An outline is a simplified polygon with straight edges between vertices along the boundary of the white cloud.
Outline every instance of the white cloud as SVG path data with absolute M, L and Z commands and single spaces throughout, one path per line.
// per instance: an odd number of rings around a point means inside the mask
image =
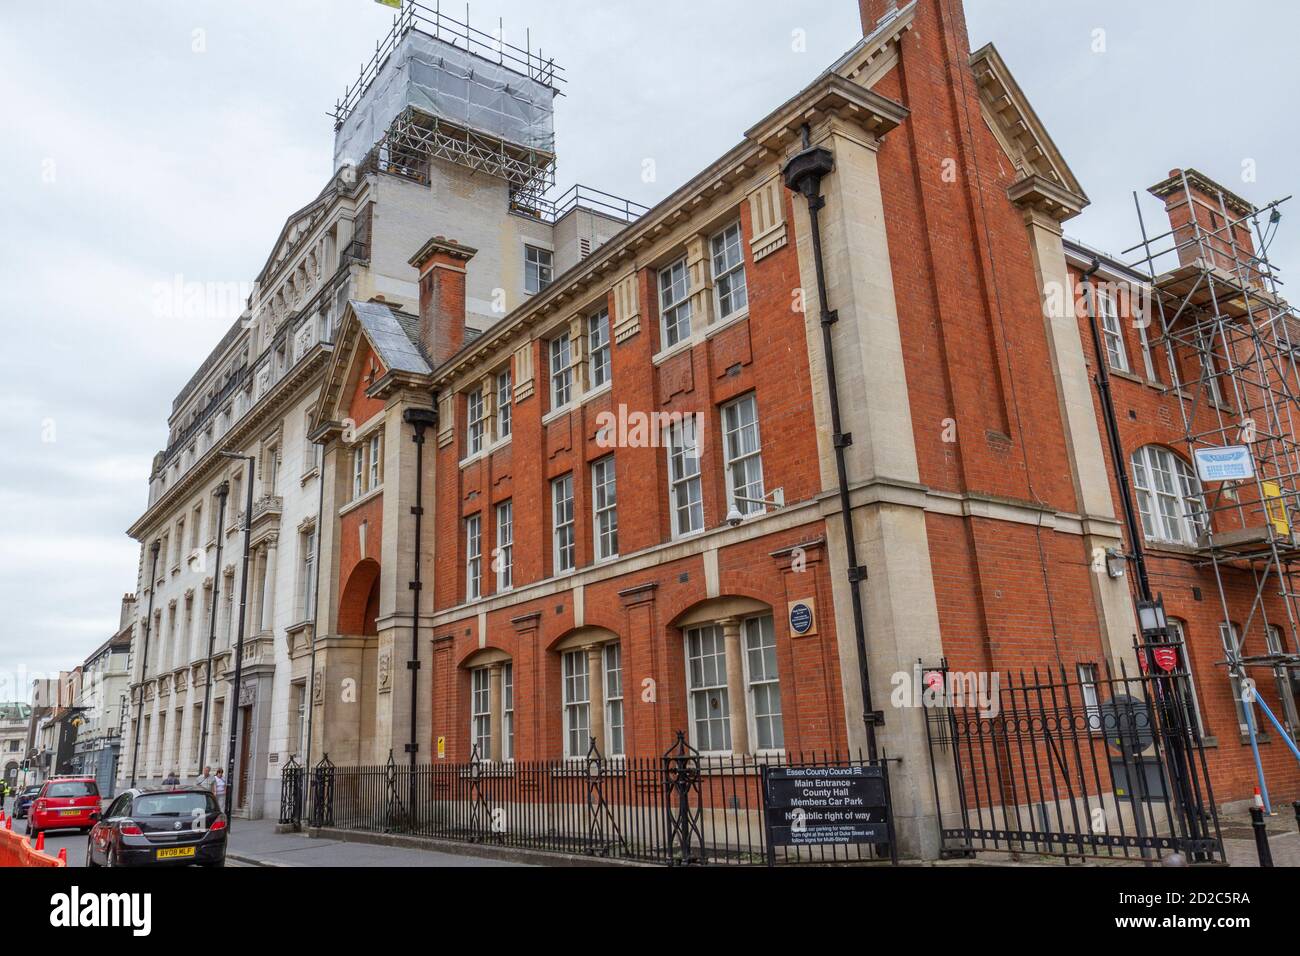
M 123 534 L 145 503 L 144 473 L 165 436 L 171 400 L 229 325 L 230 313 L 176 321 L 155 308 L 158 282 L 248 282 L 258 273 L 286 216 L 316 195 L 330 172 L 332 128 L 326 114 L 389 23 L 392 12 L 367 0 L 191 0 L 82 0 L 75 5 L 7 4 L 0 41 L 0 96 L 6 104 L 6 135 L 0 138 L 0 204 L 10 228 L 0 231 L 0 254 L 9 280 L 0 285 L 0 315 L 9 347 L 0 352 L 0 434 L 11 466 L 0 472 L 0 588 L 8 614 L 0 639 L 0 672 L 38 646 L 41 659 L 72 666 L 116 627 L 119 596 L 134 587 L 139 550 Z M 1094 245 L 1116 251 L 1137 241 L 1131 198 L 1176 165 L 1195 165 L 1230 184 L 1248 157 L 1257 161 L 1260 182 L 1240 189 L 1257 202 L 1293 191 L 1297 130 L 1284 111 L 1300 5 L 1186 0 L 1181 4 L 1101 0 L 1088 4 L 1045 4 L 1024 0 L 967 0 L 973 46 L 994 39 L 1095 203 L 1069 230 Z M 811 79 L 860 37 L 856 0 L 666 0 L 654 6 L 562 0 L 539 5 L 521 0 L 475 0 L 471 16 L 487 30 L 503 16 L 508 40 L 522 44 L 529 25 L 534 45 L 567 67 L 568 87 L 556 106 L 561 186 L 581 182 L 653 204 L 739 141 L 747 128 Z M 1225 83 L 1204 34 L 1208 22 L 1220 36 L 1251 36 L 1249 65 Z M 1274 251 L 1285 264 L 1300 234 L 1285 227 Z M 1107 29 L 1107 54 L 1093 54 L 1089 43 L 1096 28 Z M 645 158 L 656 159 L 659 179 L 641 182 Z M 57 426 L 53 445 L 40 440 L 47 419 Z M 806 31 L 807 53 L 793 48 L 795 30 Z

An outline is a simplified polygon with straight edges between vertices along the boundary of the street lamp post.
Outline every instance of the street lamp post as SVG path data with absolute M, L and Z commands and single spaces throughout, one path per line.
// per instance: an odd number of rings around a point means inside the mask
M 147 672 L 147 660 L 155 594 L 157 585 L 156 573 L 161 541 L 157 540 L 151 545 L 151 564 L 149 586 L 149 602 L 144 625 L 144 634 L 135 724 L 133 730 L 133 751 L 131 769 L 131 788 L 136 787 L 138 759 L 140 746 L 140 728 L 144 699 L 144 683 Z
M 217 522 L 217 538 L 216 561 L 212 576 L 213 588 L 211 603 L 210 632 L 205 674 L 205 690 L 202 710 L 201 739 L 198 765 L 201 772 L 205 766 L 207 753 L 209 712 L 213 682 L 212 665 L 215 644 L 217 613 L 218 605 L 221 597 L 222 547 L 225 534 L 225 516 L 227 500 L 229 493 L 229 482 L 223 482 L 216 491 L 219 502 L 219 510 Z
M 248 581 L 250 553 L 255 458 L 230 452 L 221 452 L 221 456 L 233 460 L 241 460 L 248 463 L 248 468 L 244 531 L 244 544 L 241 581 L 239 621 L 235 654 L 235 670 L 232 683 L 230 732 L 228 744 L 227 765 L 227 775 L 224 811 L 227 819 L 227 827 L 232 829 L 232 806 L 235 770 L 235 749 L 237 739 L 240 709 L 238 703 L 242 673 L 243 647 L 245 636 Z

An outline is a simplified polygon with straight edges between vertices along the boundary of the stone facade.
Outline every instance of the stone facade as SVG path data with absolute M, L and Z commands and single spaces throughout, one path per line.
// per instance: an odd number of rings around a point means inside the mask
M 118 783 L 158 782 L 174 770 L 185 780 L 234 759 L 238 807 L 252 817 L 278 813 L 278 771 L 290 758 L 305 759 L 308 681 L 316 623 L 319 503 L 336 485 L 336 461 L 322 457 L 309 428 L 346 302 L 355 299 L 414 309 L 418 300 L 416 269 L 408 261 L 434 221 L 483 244 L 496 270 L 477 278 L 469 290 L 470 334 L 480 334 L 527 297 L 525 250 L 542 249 L 551 255 L 551 271 L 567 269 L 619 227 L 609 216 L 578 206 L 552 220 L 514 212 L 508 184 L 455 164 L 434 160 L 421 180 L 382 170 L 374 163 L 340 169 L 315 201 L 289 217 L 257 281 L 246 311 L 179 394 L 170 415 L 168 447 L 155 458 L 147 509 L 129 531 L 141 544 L 138 612 L 133 635 L 127 741 L 118 764 Z M 241 604 L 246 618 L 241 687 L 232 689 Z M 243 578 L 244 520 L 250 485 L 253 493 L 247 583 Z M 224 521 L 218 522 L 223 487 L 227 490 Z M 396 439 L 387 453 L 405 451 Z M 232 713 L 241 717 L 232 733 Z

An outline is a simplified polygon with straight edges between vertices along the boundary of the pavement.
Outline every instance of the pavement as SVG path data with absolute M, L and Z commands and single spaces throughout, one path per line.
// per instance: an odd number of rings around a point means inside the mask
M 1274 805 L 1275 815 L 1264 818 L 1274 867 L 1300 867 L 1300 828 L 1290 801 Z M 1260 867 L 1259 857 L 1248 808 L 1221 812 L 1220 824 L 1227 860 L 1231 867 Z
M 528 864 L 459 855 L 451 852 L 369 844 L 326 838 L 313 838 L 301 833 L 279 834 L 274 820 L 251 821 L 235 819 L 227 852 L 227 862 L 246 865 L 281 867 L 377 867 L 381 868 L 482 867 L 524 866 Z

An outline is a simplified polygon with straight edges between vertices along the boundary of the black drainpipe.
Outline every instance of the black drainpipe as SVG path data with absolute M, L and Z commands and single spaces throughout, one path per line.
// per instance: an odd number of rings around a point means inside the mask
M 137 770 L 140 740 L 140 726 L 144 701 L 143 690 L 147 669 L 147 660 L 156 586 L 156 572 L 161 542 L 157 539 L 151 547 L 151 569 L 149 583 L 150 596 L 145 621 L 140 677 L 134 734 L 131 774 L 131 788 L 135 787 L 137 779 Z
M 821 194 L 822 178 L 834 170 L 834 154 L 828 149 L 811 147 L 809 127 L 803 129 L 804 149 L 787 163 L 782 172 L 786 187 L 803 195 L 808 205 L 819 301 L 821 327 L 837 467 L 838 492 L 842 516 L 860 676 L 863 717 L 867 736 L 868 758 L 874 761 L 878 757 L 876 727 L 884 725 L 884 714 L 873 707 L 866 642 L 863 605 L 860 586 L 867 578 L 867 569 L 859 564 L 853 525 L 845 451 L 852 443 L 852 435 L 842 432 L 836 368 L 831 330 L 838 321 L 838 313 L 830 309 L 826 286 L 819 217 L 826 200 Z
M 432 427 L 437 432 L 436 395 L 434 408 L 410 408 L 404 413 L 403 420 L 414 428 L 413 441 L 416 447 L 415 500 L 411 513 L 415 517 L 413 579 L 409 588 L 413 592 L 411 657 L 407 665 L 410 675 L 410 737 L 406 750 L 409 756 L 410 776 L 410 810 L 414 814 L 416 806 L 416 773 L 418 746 L 417 740 L 418 674 L 421 668 L 419 645 L 419 628 L 422 592 L 423 588 L 421 570 L 424 464 L 423 452 L 426 430 Z
M 1098 370 L 1096 381 L 1111 454 L 1113 471 L 1118 487 L 1131 549 L 1131 559 L 1135 568 L 1140 601 L 1151 602 L 1153 598 L 1145 560 L 1144 537 L 1134 504 L 1133 495 L 1116 416 L 1106 355 L 1096 315 L 1092 278 L 1101 267 L 1100 261 L 1094 257 L 1091 267 L 1083 273 L 1081 281 Z
M 316 672 L 317 650 L 319 638 L 319 606 L 320 584 L 322 573 L 322 545 L 325 516 L 323 507 L 324 499 L 325 457 L 323 442 L 318 441 L 314 444 L 322 446 L 321 461 L 318 471 L 318 505 L 316 529 L 315 578 L 312 599 L 312 641 L 309 666 L 310 672 L 307 703 L 307 739 L 303 763 L 303 780 L 309 780 L 308 774 L 311 765 L 316 693 Z

